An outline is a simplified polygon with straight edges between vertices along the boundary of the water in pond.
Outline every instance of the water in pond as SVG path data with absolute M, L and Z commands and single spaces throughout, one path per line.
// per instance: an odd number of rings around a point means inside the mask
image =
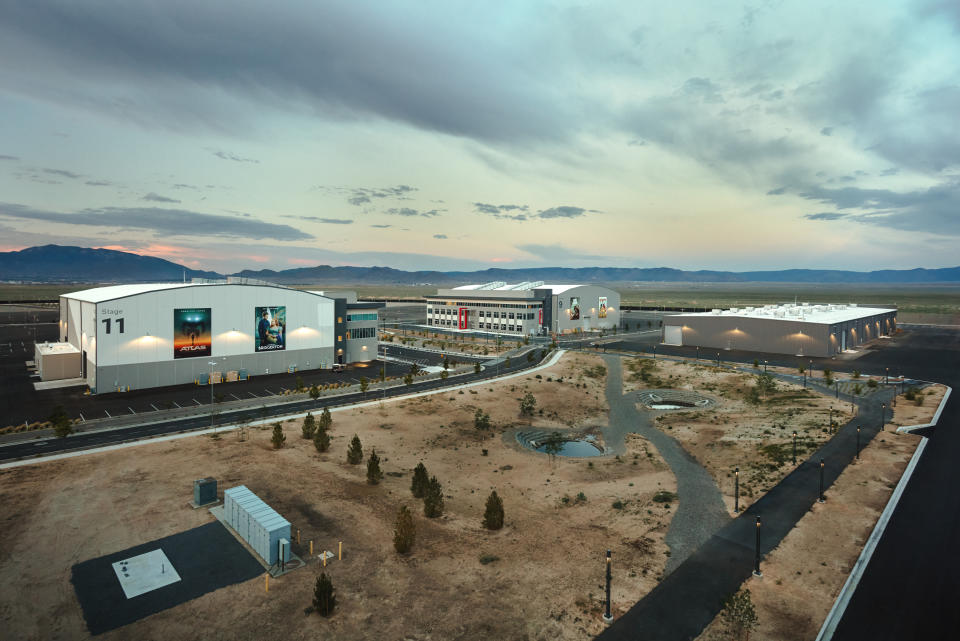
M 564 441 L 560 450 L 557 454 L 558 456 L 577 457 L 588 457 L 599 456 L 604 453 L 595 443 L 595 438 L 590 435 L 579 440 L 574 440 Z M 546 453 L 546 445 L 541 445 L 536 447 L 536 451 Z
M 656 403 L 649 406 L 651 409 L 658 410 L 670 410 L 683 409 L 688 406 L 681 405 L 669 403 Z

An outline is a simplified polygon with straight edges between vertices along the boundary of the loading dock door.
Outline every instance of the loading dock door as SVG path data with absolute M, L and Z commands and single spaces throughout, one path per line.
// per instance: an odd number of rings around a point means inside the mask
M 666 325 L 664 328 L 664 334 L 663 343 L 669 345 L 683 345 L 682 330 L 682 326 L 674 326 Z

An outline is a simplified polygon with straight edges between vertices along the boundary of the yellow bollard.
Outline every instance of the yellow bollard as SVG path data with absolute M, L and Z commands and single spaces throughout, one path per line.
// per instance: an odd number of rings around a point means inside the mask
M 298 546 L 300 543 L 300 530 L 298 527 L 297 532 L 297 540 Z
M 269 592 L 269 573 L 265 575 L 265 592 Z
M 313 540 L 310 540 L 309 548 L 310 550 L 310 556 L 314 555 L 313 554 Z
M 342 560 L 342 541 L 339 542 L 338 553 L 338 560 Z
M 322 560 L 322 564 L 325 569 L 326 563 L 326 558 L 327 558 L 325 553 L 323 553 L 321 554 Z

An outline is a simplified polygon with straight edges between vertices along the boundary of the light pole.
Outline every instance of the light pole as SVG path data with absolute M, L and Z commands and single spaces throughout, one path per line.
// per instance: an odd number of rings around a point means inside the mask
M 611 551 L 607 549 L 606 556 L 606 596 L 605 613 L 603 616 L 603 620 L 608 624 L 612 622 L 613 618 L 611 614 Z
M 797 443 L 797 432 L 793 431 L 792 435 L 793 439 L 793 453 L 792 451 L 793 464 L 796 465 Z
M 881 402 L 881 413 L 880 430 L 881 432 L 885 431 L 885 412 L 886 404 Z
M 700 357 L 700 347 L 698 346 L 696 346 L 696 360 L 699 361 Z
M 762 573 L 760 570 L 760 541 L 761 519 L 758 515 L 756 518 L 756 537 L 755 560 L 755 566 L 752 574 L 757 577 L 762 577 Z
M 860 458 L 860 439 L 861 427 L 858 425 L 856 429 L 856 459 L 859 460 Z
M 836 399 L 839 400 L 839 381 L 835 381 Z
M 739 467 L 735 467 L 735 500 L 734 513 L 737 514 L 739 513 Z
M 210 365 L 210 373 L 208 381 L 208 385 L 210 386 L 210 410 L 211 428 L 214 428 L 214 408 L 213 373 L 213 367 L 218 363 L 214 360 L 212 360 L 207 363 Z
M 824 490 L 824 472 L 825 464 L 822 458 L 819 465 L 820 470 L 819 479 L 819 488 L 818 503 L 825 503 Z
M 889 367 L 885 368 L 885 385 L 888 384 L 889 384 Z
M 767 373 L 767 369 L 768 361 L 766 360 L 764 360 L 764 373 Z

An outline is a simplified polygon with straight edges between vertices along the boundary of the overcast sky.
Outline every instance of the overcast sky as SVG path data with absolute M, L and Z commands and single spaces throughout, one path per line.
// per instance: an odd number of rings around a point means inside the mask
M 960 4 L 956 0 L 900 2 L 549 2 L 351 2 L 0 0 L 0 251 L 50 243 L 122 248 L 216 270 L 330 264 L 385 265 L 405 269 L 610 265 L 721 269 L 939 267 L 960 265 Z

